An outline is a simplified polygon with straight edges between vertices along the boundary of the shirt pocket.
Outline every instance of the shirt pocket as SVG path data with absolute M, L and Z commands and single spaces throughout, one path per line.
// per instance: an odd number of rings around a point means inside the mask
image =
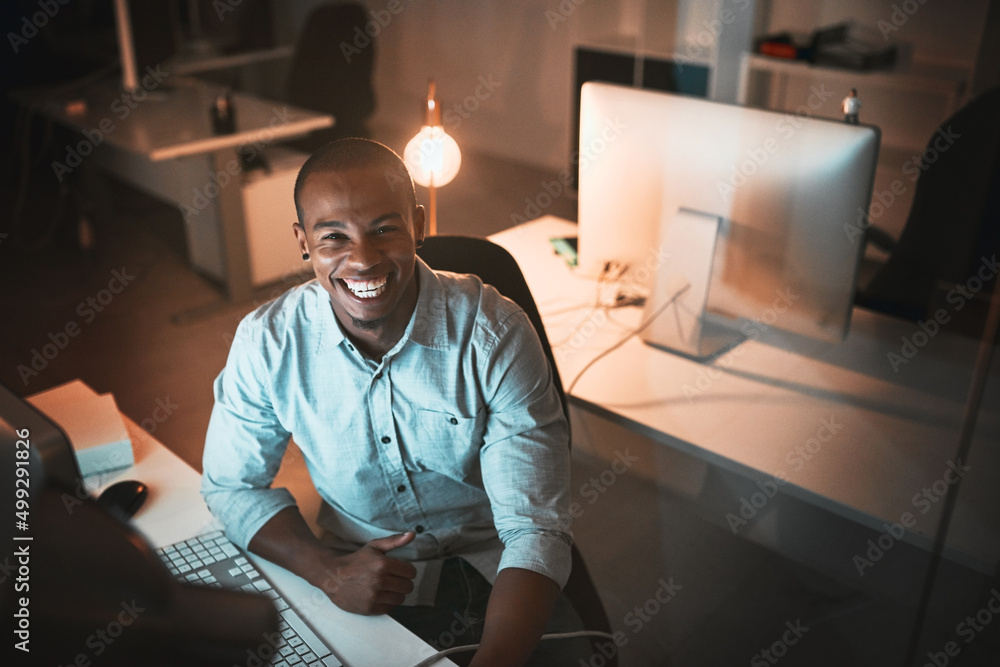
M 478 478 L 479 453 L 482 442 L 481 411 L 477 416 L 467 417 L 455 412 L 447 412 L 421 408 L 417 413 L 418 428 L 416 430 L 417 441 L 413 447 L 416 463 L 422 468 L 434 470 L 455 478 L 465 480 L 471 477 Z

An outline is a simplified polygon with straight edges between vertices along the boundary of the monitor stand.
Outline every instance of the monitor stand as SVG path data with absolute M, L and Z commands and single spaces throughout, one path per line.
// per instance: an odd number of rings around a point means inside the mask
M 737 345 L 746 338 L 736 329 L 736 319 L 731 326 L 717 322 L 718 316 L 714 314 L 711 322 L 706 317 L 706 307 L 717 241 L 724 222 L 720 216 L 689 209 L 681 208 L 672 215 L 664 215 L 660 235 L 660 257 L 668 258 L 657 270 L 649 299 L 647 299 L 643 321 L 653 320 L 641 331 L 641 338 L 648 344 L 701 361 L 710 360 Z

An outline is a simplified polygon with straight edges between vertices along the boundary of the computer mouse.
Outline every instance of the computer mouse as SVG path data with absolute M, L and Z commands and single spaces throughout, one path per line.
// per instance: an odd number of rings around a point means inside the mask
M 98 502 L 110 510 L 121 515 L 126 519 L 130 518 L 140 509 L 147 497 L 149 491 L 147 486 L 141 482 L 134 480 L 123 480 L 108 487 L 99 495 Z

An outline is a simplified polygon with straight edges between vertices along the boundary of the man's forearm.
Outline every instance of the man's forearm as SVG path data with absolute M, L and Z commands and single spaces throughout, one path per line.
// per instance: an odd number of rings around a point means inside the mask
M 297 507 L 286 507 L 271 518 L 254 536 L 248 545 L 249 550 L 295 573 L 327 594 L 336 605 L 349 612 L 368 615 L 385 613 L 403 602 L 406 595 L 412 591 L 416 571 L 413 564 L 384 555 L 389 551 L 411 542 L 416 534 L 412 532 L 392 535 L 370 541 L 354 553 L 338 557 L 314 536 Z
M 498 573 L 488 604 L 482 643 L 471 664 L 475 667 L 494 665 L 512 666 L 523 664 L 532 653 L 550 618 L 559 592 L 559 587 L 553 580 L 541 574 L 521 568 L 505 568 Z
M 302 577 L 317 587 L 321 583 L 323 556 L 327 550 L 309 528 L 297 506 L 291 506 L 281 510 L 262 526 L 249 542 L 248 550 Z

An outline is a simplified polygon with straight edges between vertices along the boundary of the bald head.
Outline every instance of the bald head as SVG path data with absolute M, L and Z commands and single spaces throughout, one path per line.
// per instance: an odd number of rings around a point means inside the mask
M 303 165 L 297 177 L 294 189 L 294 199 L 299 222 L 303 221 L 301 205 L 301 194 L 306 182 L 316 173 L 337 172 L 359 169 L 374 169 L 381 172 L 390 190 L 404 189 L 411 209 L 416 208 L 416 198 L 412 179 L 401 157 L 383 144 L 372 140 L 360 138 L 345 138 L 328 143 L 311 155 Z

